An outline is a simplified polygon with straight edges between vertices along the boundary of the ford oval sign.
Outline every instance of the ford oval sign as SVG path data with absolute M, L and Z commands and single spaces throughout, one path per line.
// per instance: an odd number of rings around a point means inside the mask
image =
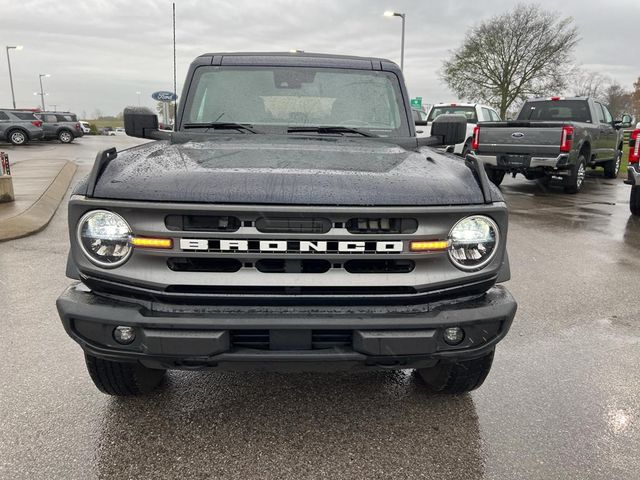
M 516 138 L 520 138 L 524 137 L 524 133 L 520 132 L 513 132 L 511 135 L 511 137 Z
M 171 102 L 177 100 L 177 95 L 172 92 L 168 91 L 156 91 L 158 92 L 154 92 L 151 96 L 154 100 L 162 102 Z

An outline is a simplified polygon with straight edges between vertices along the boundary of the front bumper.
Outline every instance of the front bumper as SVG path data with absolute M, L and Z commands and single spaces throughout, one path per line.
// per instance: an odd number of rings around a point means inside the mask
M 624 183 L 629 185 L 636 186 L 640 185 L 640 165 L 629 165 L 627 173 L 628 177 L 624 182 Z
M 484 163 L 498 169 L 513 170 L 522 170 L 540 168 L 544 169 L 565 170 L 569 167 L 569 154 L 562 154 L 550 157 L 542 156 L 514 155 L 504 154 L 497 155 L 493 155 L 477 155 L 477 158 Z
M 489 352 L 508 332 L 518 306 L 508 291 L 502 286 L 495 286 L 483 295 L 426 304 L 396 307 L 229 307 L 170 305 L 163 304 L 151 309 L 142 305 L 95 294 L 79 283 L 68 287 L 57 300 L 57 307 L 66 332 L 90 355 L 116 361 L 139 361 L 149 367 L 186 369 L 212 367 L 238 369 L 280 369 L 308 367 L 326 369 L 370 367 L 395 368 L 419 368 L 433 365 L 440 360 L 451 361 L 481 357 Z M 129 345 L 120 345 L 113 339 L 113 330 L 118 324 L 136 328 L 136 339 Z M 443 329 L 455 326 L 463 328 L 466 336 L 460 345 L 451 346 L 444 342 Z

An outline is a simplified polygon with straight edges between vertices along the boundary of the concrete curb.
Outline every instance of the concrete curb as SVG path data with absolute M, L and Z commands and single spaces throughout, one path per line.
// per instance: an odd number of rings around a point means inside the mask
M 24 237 L 39 232 L 47 226 L 61 202 L 65 197 L 68 188 L 75 174 L 77 167 L 75 163 L 67 161 L 40 197 L 26 210 L 2 222 L 0 229 L 0 242 Z

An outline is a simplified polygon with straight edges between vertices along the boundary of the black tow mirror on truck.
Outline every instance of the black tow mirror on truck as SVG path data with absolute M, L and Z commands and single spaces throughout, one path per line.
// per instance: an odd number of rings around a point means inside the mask
M 620 128 L 628 128 L 630 127 L 632 122 L 632 118 L 631 116 L 627 114 L 623 114 L 621 119 L 619 120 L 615 120 L 614 122 L 614 126 L 619 129 Z
M 418 138 L 418 146 L 443 146 L 454 145 L 465 141 L 466 137 L 466 117 L 462 115 L 452 114 L 439 115 L 432 123 L 431 128 L 431 135 L 428 137 Z
M 168 132 L 159 131 L 158 116 L 148 108 L 144 107 L 126 107 L 124 110 L 124 123 L 125 131 L 128 136 L 158 140 L 169 138 Z

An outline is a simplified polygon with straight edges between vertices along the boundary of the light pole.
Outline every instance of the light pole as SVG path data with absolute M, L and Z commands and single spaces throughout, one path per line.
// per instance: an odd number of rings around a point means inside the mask
M 138 100 L 138 106 L 142 105 L 141 104 L 141 96 L 140 98 L 141 93 L 140 91 L 136 91 L 137 96 Z
M 401 48 L 401 70 L 403 70 L 404 56 L 405 33 L 405 26 L 406 14 L 390 11 L 385 11 L 383 16 L 391 17 L 396 16 L 401 17 L 402 21 L 402 27 Z
M 9 51 L 12 49 L 18 50 L 22 50 L 23 47 L 20 45 L 16 46 L 6 46 L 6 50 L 8 66 L 9 75 L 11 90 L 13 106 L 14 110 L 16 108 L 16 104 L 12 76 Z
M 45 101 L 44 99 L 45 95 L 43 89 L 42 78 L 45 77 L 49 77 L 52 75 L 48 74 L 39 74 L 40 89 L 40 93 L 42 106 L 42 110 L 44 111 L 46 110 L 45 105 Z

